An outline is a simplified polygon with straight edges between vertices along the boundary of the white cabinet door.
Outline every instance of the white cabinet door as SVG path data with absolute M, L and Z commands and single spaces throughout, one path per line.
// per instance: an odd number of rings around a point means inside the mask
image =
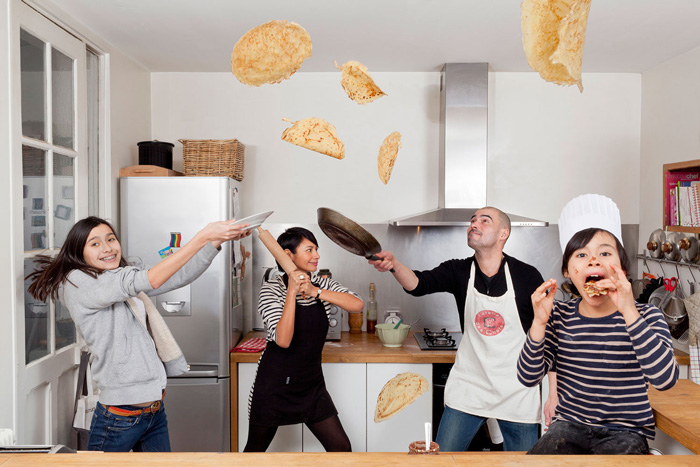
M 257 369 L 257 363 L 238 363 L 238 441 L 239 451 L 242 452 L 247 441 L 248 435 L 248 400 L 251 388 L 254 381 Z M 267 452 L 302 452 L 302 424 L 292 425 L 279 427 L 275 436 Z
M 338 411 L 339 417 L 344 429 L 350 440 L 353 452 L 366 452 L 366 363 L 324 363 L 322 366 L 327 389 Z M 324 452 L 322 445 L 306 426 L 303 426 L 303 452 Z
M 424 439 L 424 422 L 432 422 L 432 364 L 384 363 L 367 363 L 367 452 L 408 452 L 408 447 L 411 442 Z M 385 384 L 396 375 L 405 372 L 411 372 L 423 375 L 428 381 L 430 390 L 421 396 L 409 406 L 389 419 L 379 423 L 374 423 L 374 414 L 378 395 Z

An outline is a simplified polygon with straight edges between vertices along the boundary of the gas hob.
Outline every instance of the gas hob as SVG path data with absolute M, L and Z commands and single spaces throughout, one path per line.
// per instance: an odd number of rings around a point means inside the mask
M 425 328 L 423 333 L 415 333 L 414 336 L 421 350 L 457 350 L 462 338 L 462 332 L 449 332 L 444 328 L 437 330 L 433 330 Z

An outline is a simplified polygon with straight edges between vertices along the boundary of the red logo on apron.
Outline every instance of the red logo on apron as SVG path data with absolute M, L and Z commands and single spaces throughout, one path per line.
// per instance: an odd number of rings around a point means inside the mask
M 494 336 L 500 333 L 504 329 L 505 323 L 504 319 L 500 314 L 495 311 L 489 310 L 483 310 L 476 314 L 474 322 L 479 333 L 485 336 Z

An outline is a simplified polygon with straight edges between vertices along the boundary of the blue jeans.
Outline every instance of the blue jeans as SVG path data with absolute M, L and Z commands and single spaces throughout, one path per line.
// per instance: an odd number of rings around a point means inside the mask
M 459 451 L 465 451 L 478 431 L 487 419 L 483 417 L 472 415 L 446 406 L 439 424 L 436 441 L 440 447 L 440 452 Z M 504 451 L 527 451 L 538 441 L 540 425 L 536 423 L 530 424 L 497 420 L 504 439 L 503 447 Z
M 171 452 L 168 432 L 167 419 L 163 404 L 159 411 L 133 416 L 120 416 L 109 412 L 105 406 L 98 402 L 92 419 L 88 444 L 88 451 L 123 452 L 128 452 L 132 450 L 136 452 Z M 131 406 L 117 406 L 121 409 L 128 410 L 139 410 L 143 407 Z

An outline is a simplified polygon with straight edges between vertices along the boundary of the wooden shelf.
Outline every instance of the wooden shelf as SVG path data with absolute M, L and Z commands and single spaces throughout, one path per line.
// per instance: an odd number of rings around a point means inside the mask
M 700 173 L 700 159 L 697 160 L 693 160 L 666 164 L 663 165 L 662 180 L 662 192 L 663 214 L 662 224 L 665 231 L 689 233 L 700 233 L 700 227 L 689 227 L 673 225 L 668 225 L 669 217 L 667 210 L 669 193 L 667 188 L 666 179 L 667 172 L 686 171 Z

